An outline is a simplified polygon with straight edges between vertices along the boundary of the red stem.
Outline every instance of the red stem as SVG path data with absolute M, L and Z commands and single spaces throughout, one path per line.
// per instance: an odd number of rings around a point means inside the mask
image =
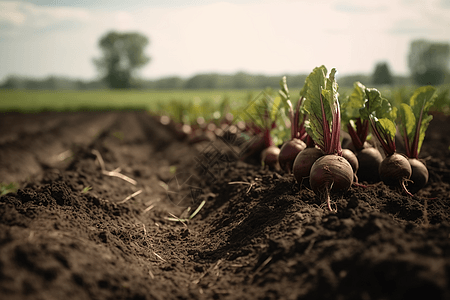
M 375 134 L 387 156 L 392 155 L 394 152 L 395 154 L 395 143 L 393 143 L 392 142 L 390 137 L 389 137 L 384 134 L 384 137 L 388 143 L 384 142 L 386 141 L 380 135 L 376 127 L 376 125 L 372 118 L 370 121 L 373 133 Z M 393 145 L 393 147 L 392 148 L 392 143 Z
M 320 92 L 320 99 L 322 114 L 323 135 L 323 140 L 324 144 L 323 147 L 325 149 L 321 149 L 326 153 L 324 154 L 331 154 L 331 144 L 331 137 L 329 124 L 326 118 L 326 117 L 323 100 L 322 98 L 322 94 Z
M 390 150 L 391 150 L 390 154 L 393 155 L 391 154 L 395 153 L 396 149 L 395 140 L 393 140 L 385 133 L 384 132 L 384 136 L 388 144 Z
M 407 135 L 406 128 L 403 128 L 403 132 L 404 140 L 406 155 L 407 157 L 411 158 L 411 150 L 408 137 Z
M 423 106 L 420 113 L 419 119 L 416 126 L 416 130 L 413 141 L 412 140 L 411 155 L 413 156 L 407 156 L 409 157 L 418 158 L 418 146 L 420 134 L 420 129 L 422 121 L 423 115 Z
M 350 123 L 348 123 L 347 126 L 348 132 L 350 135 L 354 146 L 357 151 L 362 149 L 363 148 L 363 144 L 360 139 L 359 136 Z
M 296 138 L 301 139 L 303 140 L 306 136 L 306 130 L 304 126 L 304 123 L 306 119 L 306 116 L 303 116 L 303 118 L 301 122 L 300 123 L 299 127 L 297 131 Z
M 293 116 L 293 131 L 292 138 L 297 138 L 298 132 L 298 124 L 299 120 L 298 119 L 299 117 L 297 112 L 296 110 Z
M 315 147 L 315 143 L 313 139 L 312 139 L 310 135 L 306 135 L 306 144 L 308 148 L 310 148 Z
M 291 114 L 291 139 L 294 139 L 296 136 L 296 132 L 295 119 L 295 115 L 293 114 Z
M 340 156 L 342 156 L 342 150 L 340 142 L 340 127 L 341 121 L 340 108 L 339 103 L 336 103 L 335 107 L 335 111 L 333 113 L 332 129 L 331 138 L 331 148 L 330 150 Z
M 368 134 L 369 126 L 369 121 L 367 120 L 363 120 L 365 121 L 361 122 L 361 118 L 357 118 L 357 130 L 359 138 L 362 144 L 362 149 L 363 147 L 365 142 Z
M 287 102 L 287 103 L 289 107 L 289 118 L 291 122 L 291 139 L 294 139 L 296 134 L 295 121 L 295 117 L 292 105 L 289 99 Z
M 306 132 L 304 126 L 303 127 L 306 117 L 305 115 L 301 116 L 303 117 L 301 123 L 300 120 L 300 115 L 301 117 L 300 111 L 301 105 L 303 101 L 304 97 L 301 97 L 297 102 L 295 109 L 291 118 L 292 123 L 291 132 L 291 139 L 297 138 L 298 139 L 302 139 L 303 136 L 303 139 Z
M 270 129 L 265 129 L 264 132 L 264 136 L 263 134 L 265 148 L 267 148 L 274 145 L 273 139 L 272 138 L 270 134 Z
M 307 133 L 305 129 L 303 127 L 297 138 L 301 140 L 305 141 L 305 140 L 307 137 Z

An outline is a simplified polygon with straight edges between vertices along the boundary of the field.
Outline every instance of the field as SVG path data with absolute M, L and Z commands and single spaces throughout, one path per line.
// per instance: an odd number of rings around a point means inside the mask
M 244 107 L 249 101 L 258 96 L 263 90 L 167 90 L 137 90 L 113 91 L 109 90 L 75 91 L 66 90 L 56 91 L 34 90 L 0 90 L 0 112 L 29 112 L 52 111 L 79 111 L 102 110 L 123 110 L 123 109 L 156 111 L 161 107 L 172 101 L 184 103 L 191 102 L 200 105 L 207 103 L 218 104 L 225 99 L 229 100 L 232 107 L 238 109 Z M 399 86 L 391 87 L 387 86 L 380 89 L 383 95 L 388 98 L 391 102 L 398 103 L 410 97 L 415 87 L 411 86 L 403 87 Z M 438 88 L 438 109 L 450 114 L 450 85 L 443 85 Z M 343 98 L 351 92 L 351 87 L 341 87 L 339 91 Z M 297 97 L 299 90 L 292 90 L 291 95 Z M 269 90 L 270 95 L 275 96 L 277 91 Z
M 430 172 L 430 179 L 426 187 L 412 197 L 379 183 L 356 186 L 332 199 L 338 212 L 329 212 L 311 190 L 297 183 L 291 174 L 271 171 L 249 160 L 242 160 L 232 138 L 192 143 L 180 138 L 174 128 L 161 124 L 159 118 L 149 112 L 160 108 L 158 102 L 176 100 L 197 101 L 195 97 L 221 101 L 225 94 L 240 105 L 248 99 L 248 91 L 146 92 L 93 92 L 0 91 L 0 180 L 3 194 L 0 198 L 0 295 L 6 299 L 316 299 L 450 299 L 450 117 L 442 112 L 436 112 L 428 130 L 421 154 Z M 209 162 L 211 149 L 221 154 L 222 163 L 217 168 Z M 36 113 L 20 113 L 14 110 Z
M 134 90 L 128 91 L 114 91 L 106 90 L 84 91 L 66 91 L 0 90 L 0 111 L 4 112 L 9 111 L 19 112 L 54 111 L 74 111 L 136 109 L 154 110 L 158 108 L 158 103 L 167 103 L 174 100 L 182 102 L 197 101 L 219 102 L 226 98 L 228 98 L 239 103 L 245 101 L 249 97 L 262 91 L 236 90 L 199 90 L 165 91 L 161 90 L 155 91 L 138 91 Z

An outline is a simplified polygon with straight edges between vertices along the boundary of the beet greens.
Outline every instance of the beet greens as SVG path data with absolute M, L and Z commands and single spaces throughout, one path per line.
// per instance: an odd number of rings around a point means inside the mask
M 355 154 L 358 160 L 359 166 L 355 180 L 358 181 L 358 178 L 363 181 L 374 182 L 379 182 L 379 177 L 378 172 L 380 164 L 383 158 L 379 151 L 366 142 L 370 126 L 369 119 L 361 116 L 360 112 L 360 108 L 363 107 L 366 100 L 370 95 L 370 91 L 364 85 L 359 82 L 355 82 L 353 90 L 349 97 L 346 98 L 342 105 L 342 119 L 351 138 L 351 143 L 346 144 L 346 148 L 351 149 Z
M 428 111 L 433 104 L 437 96 L 435 87 L 429 86 L 424 86 L 415 90 L 409 104 L 402 103 L 400 107 L 401 129 L 401 133 L 404 139 L 406 151 L 406 155 L 411 158 L 416 158 L 417 160 L 425 135 L 425 133 L 431 120 L 433 119 L 433 115 L 428 115 Z
M 301 95 L 294 108 L 290 99 L 290 94 L 288 89 L 285 75 L 280 82 L 281 89 L 279 91 L 280 97 L 285 101 L 288 106 L 289 119 L 291 123 L 291 139 L 296 139 L 305 140 L 307 135 L 306 130 L 304 124 L 307 116 L 302 110 L 302 106 L 304 97 Z
M 366 93 L 367 97 L 365 101 L 364 106 L 360 109 L 360 113 L 363 118 L 368 119 L 371 125 L 373 134 L 376 136 L 382 147 L 387 157 L 388 156 L 394 154 L 396 151 L 395 139 L 396 129 L 395 121 L 397 116 L 397 109 L 391 106 L 388 100 L 382 97 L 380 92 L 374 88 L 367 88 Z
M 366 97 L 366 88 L 363 84 L 359 82 L 354 82 L 354 88 L 350 96 L 342 104 L 342 120 L 346 127 L 349 134 L 351 138 L 355 151 L 358 151 L 364 149 L 364 144 L 367 138 L 369 131 L 369 119 L 362 119 L 359 110 L 364 104 Z
M 342 150 L 340 143 L 340 125 L 341 121 L 340 108 L 338 97 L 338 87 L 335 78 L 336 69 L 332 69 L 328 78 L 326 77 L 327 69 L 323 66 L 314 69 L 312 73 L 307 78 L 305 84 L 307 87 L 304 109 L 310 118 L 304 123 L 308 134 L 314 141 L 317 146 L 323 151 L 325 155 L 334 154 L 341 155 Z
M 290 124 L 290 140 L 286 141 L 281 147 L 278 159 L 281 169 L 288 173 L 291 173 L 295 159 L 302 150 L 306 148 L 305 140 L 307 136 L 305 127 L 303 126 L 306 119 L 306 114 L 303 113 L 301 109 L 304 97 L 300 97 L 294 108 L 290 99 L 290 95 L 286 81 L 286 76 L 284 76 L 280 82 L 281 89 L 278 92 L 288 107 L 288 111 Z
M 435 88 L 431 86 L 424 86 L 415 90 L 415 91 L 411 98 L 409 104 L 403 103 L 400 106 L 400 132 L 404 139 L 406 155 L 409 159 L 412 170 L 410 189 L 415 192 L 421 189 L 428 181 L 428 171 L 425 165 L 418 158 L 419 153 L 425 136 L 425 132 L 433 116 L 427 113 L 437 97 Z
M 328 209 L 332 211 L 330 195 L 330 191 L 344 191 L 348 190 L 353 182 L 354 173 L 350 164 L 346 159 L 342 157 L 342 151 L 340 143 L 340 127 L 341 121 L 339 100 L 338 99 L 338 86 L 335 79 L 336 70 L 332 69 L 327 79 L 327 71 L 324 65 L 314 69 L 312 73 L 306 78 L 304 89 L 306 93 L 304 108 L 310 118 L 305 123 L 306 130 L 324 155 L 315 160 L 311 167 L 309 178 L 311 187 L 318 196 L 327 203 Z M 294 164 L 294 170 L 297 162 L 303 151 L 298 156 Z
M 281 97 L 272 97 L 268 94 L 264 92 L 263 96 L 250 103 L 246 109 L 246 113 L 253 121 L 248 123 L 253 125 L 253 132 L 258 135 L 258 139 L 248 148 L 249 152 L 240 158 L 242 159 L 259 153 L 261 164 L 275 170 L 279 170 L 280 168 L 278 161 L 278 157 L 280 150 L 275 144 L 271 132 L 277 128 L 277 123 L 281 101 Z
M 360 109 L 361 116 L 369 119 L 372 129 L 373 134 L 376 136 L 382 147 L 387 157 L 381 162 L 379 169 L 379 174 L 382 181 L 389 186 L 400 186 L 407 194 L 411 195 L 409 191 L 406 189 L 405 182 L 411 177 L 411 167 L 407 159 L 403 155 L 396 153 L 396 147 L 395 142 L 397 109 L 391 106 L 388 100 L 382 97 L 379 91 L 375 89 L 366 89 L 367 98 L 364 104 L 364 107 Z

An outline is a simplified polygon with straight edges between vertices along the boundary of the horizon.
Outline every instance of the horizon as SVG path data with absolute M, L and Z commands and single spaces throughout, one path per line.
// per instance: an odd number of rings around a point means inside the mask
M 394 76 L 409 76 L 407 57 L 412 40 L 423 39 L 439 42 L 450 42 L 450 0 L 388 0 L 366 3 L 354 0 L 319 0 L 312 3 L 304 0 L 228 1 L 205 0 L 199 1 L 154 1 L 150 4 L 140 0 L 132 0 L 125 3 L 117 0 L 83 1 L 22 0 L 18 1 L 0 1 L 0 83 L 10 76 L 33 78 L 43 78 L 51 76 L 84 80 L 95 80 L 100 77 L 92 61 L 101 54 L 97 41 L 110 30 L 122 32 L 136 31 L 148 37 L 150 42 L 145 51 L 152 61 L 139 71 L 139 77 L 146 80 L 154 80 L 173 76 L 188 78 L 199 74 L 214 73 L 230 75 L 240 72 L 256 75 L 275 76 L 293 74 L 307 74 L 315 67 L 321 65 L 337 69 L 341 76 L 372 74 L 377 63 L 386 62 Z
M 311 72 L 299 73 L 287 73 L 273 74 L 253 73 L 241 71 L 237 71 L 232 73 L 208 72 L 203 73 L 201 72 L 186 76 L 172 75 L 165 76 L 152 78 L 139 77 L 138 79 L 146 81 L 156 81 L 169 78 L 176 77 L 182 80 L 187 80 L 195 76 L 202 75 L 234 76 L 239 73 L 243 73 L 247 75 L 254 76 L 277 77 L 281 78 L 284 76 L 306 76 Z M 50 74 L 46 76 L 39 77 L 19 76 L 12 74 L 4 78 L 2 82 L 0 79 L 0 84 L 5 82 L 9 77 L 14 77 L 25 80 L 45 80 L 49 78 L 55 78 L 65 80 L 74 81 L 78 80 L 90 82 L 88 81 L 100 81 L 104 78 L 90 78 L 86 79 L 71 77 L 64 75 Z M 336 73 L 337 78 L 341 77 L 342 78 L 356 76 L 360 76 L 373 77 L 373 71 L 369 73 L 360 73 L 342 74 Z M 395 74 L 390 74 L 394 77 L 403 78 L 410 78 L 410 74 L 401 75 Z

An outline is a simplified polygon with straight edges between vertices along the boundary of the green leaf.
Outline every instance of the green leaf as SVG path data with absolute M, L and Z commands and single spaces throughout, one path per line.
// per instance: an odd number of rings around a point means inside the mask
M 424 86 L 416 89 L 413 95 L 410 100 L 410 106 L 413 108 L 414 114 L 416 117 L 420 115 L 421 111 L 425 112 L 424 113 L 428 112 L 429 108 L 433 105 L 434 102 L 437 97 L 436 90 L 433 86 Z
M 369 119 L 372 126 L 373 132 L 377 137 L 387 155 L 390 155 L 394 153 L 396 149 L 395 144 L 395 138 L 396 128 L 395 123 L 397 115 L 397 108 L 391 106 L 388 100 L 382 97 L 380 92 L 376 89 L 372 88 L 365 88 L 366 95 L 366 99 L 363 106 L 360 110 L 361 117 L 364 119 Z
M 270 120 L 274 121 L 277 120 L 278 115 L 280 112 L 279 113 L 279 108 L 282 102 L 282 98 L 279 96 L 278 96 L 274 98 L 271 104 L 270 106 L 269 104 L 270 114 Z
M 425 133 L 429 125 L 429 124 L 433 118 L 433 116 L 431 115 L 427 115 L 427 116 L 423 118 L 421 124 L 419 134 L 418 144 L 417 147 L 417 154 L 419 154 L 425 137 Z
M 91 186 L 87 186 L 83 188 L 81 192 L 82 193 L 86 193 L 90 191 L 91 189 L 92 191 L 92 187 Z
M 378 90 L 374 88 L 366 88 L 365 93 L 366 91 L 366 99 L 363 106 L 360 110 L 361 117 L 364 119 L 369 119 L 370 115 L 377 118 L 387 118 L 393 121 L 395 121 L 397 115 L 396 113 L 397 109 L 392 107 L 387 99 L 383 98 Z
M 306 97 L 306 95 L 308 87 L 307 80 L 305 80 L 305 82 L 302 88 L 299 93 L 300 95 L 300 97 Z
M 360 117 L 360 108 L 363 107 L 366 98 L 366 94 L 365 90 L 366 88 L 361 82 L 356 82 L 353 84 L 354 88 L 351 94 L 347 98 L 342 101 L 342 119 L 345 124 L 349 122 Z
M 329 102 L 331 107 L 332 107 L 338 103 L 338 85 L 335 78 L 336 73 L 336 69 L 334 67 L 330 72 L 326 82 L 327 82 L 325 91 L 327 91 L 327 99 Z
M 425 137 L 425 133 L 433 117 L 432 115 L 428 115 L 428 111 L 433 105 L 437 97 L 436 89 L 432 86 L 424 86 L 416 89 L 413 95 L 410 100 L 410 105 L 413 111 L 416 118 L 417 122 L 416 126 L 419 126 L 418 135 L 414 141 L 417 145 L 412 145 L 413 151 L 412 156 L 413 154 L 416 158 L 420 152 Z
M 11 183 L 7 184 L 3 183 L 0 183 L 0 196 L 1 196 L 5 195 L 9 193 L 13 193 L 17 192 L 19 186 L 15 183 Z
M 409 145 L 412 140 L 414 139 L 416 124 L 416 117 L 415 117 L 411 107 L 407 104 L 403 103 L 401 103 L 399 113 L 401 121 L 400 127 L 403 138 L 406 138 L 406 143 Z
M 383 136 L 387 136 L 393 140 L 395 140 L 396 131 L 396 127 L 395 122 L 387 118 L 382 118 L 380 119 L 375 119 L 375 122 L 378 129 L 383 135 Z
M 340 130 L 341 118 L 340 107 L 338 97 L 339 96 L 338 91 L 338 85 L 335 79 L 336 70 L 334 67 L 331 71 L 329 76 L 327 80 L 326 91 L 328 101 L 329 100 L 331 111 L 331 120 L 332 118 L 331 127 L 331 133 L 329 147 L 326 151 L 327 154 L 336 153 L 342 154 L 340 143 Z
M 428 110 L 432 107 L 437 96 L 435 87 L 429 86 L 424 86 L 416 89 L 410 99 L 410 103 L 409 105 L 402 103 L 401 106 L 401 125 L 403 138 L 406 140 L 406 148 L 407 156 L 417 158 L 424 140 L 426 131 L 433 116 L 427 114 Z
M 366 87 L 360 82 L 355 82 L 354 85 L 354 89 L 350 96 L 349 106 L 353 108 L 358 108 L 358 109 L 364 105 L 365 98 L 366 96 L 365 91 Z
M 250 117 L 255 124 L 262 129 L 270 129 L 273 123 L 277 121 L 280 114 L 280 106 L 282 102 L 281 95 L 274 98 L 265 92 L 263 92 L 258 95 L 256 99 L 252 100 L 245 109 L 246 115 Z
M 328 78 L 326 77 L 327 71 L 325 65 L 314 69 L 308 76 L 306 80 L 306 95 L 303 106 L 304 110 L 309 115 L 309 119 L 305 123 L 305 127 L 307 132 L 318 146 L 327 154 L 335 153 L 341 151 L 340 146 L 337 142 L 339 138 L 340 128 L 340 110 L 338 98 L 338 86 L 335 79 L 336 69 L 332 69 Z
M 284 77 L 280 80 L 280 85 L 281 89 L 279 91 L 280 96 L 286 101 L 290 100 L 290 95 L 287 84 L 286 76 L 282 76 Z
M 327 100 L 322 98 L 322 91 L 326 85 L 326 76 L 327 70 L 324 65 L 320 67 L 316 67 L 308 76 L 305 81 L 306 87 L 304 105 L 304 109 L 310 117 L 305 123 L 306 130 L 307 132 L 319 147 L 323 149 L 325 147 L 324 132 L 324 126 L 325 126 L 323 118 L 322 104 Z M 324 105 L 325 115 L 331 115 L 331 111 L 329 105 Z M 329 123 L 328 124 L 328 130 L 330 130 Z

